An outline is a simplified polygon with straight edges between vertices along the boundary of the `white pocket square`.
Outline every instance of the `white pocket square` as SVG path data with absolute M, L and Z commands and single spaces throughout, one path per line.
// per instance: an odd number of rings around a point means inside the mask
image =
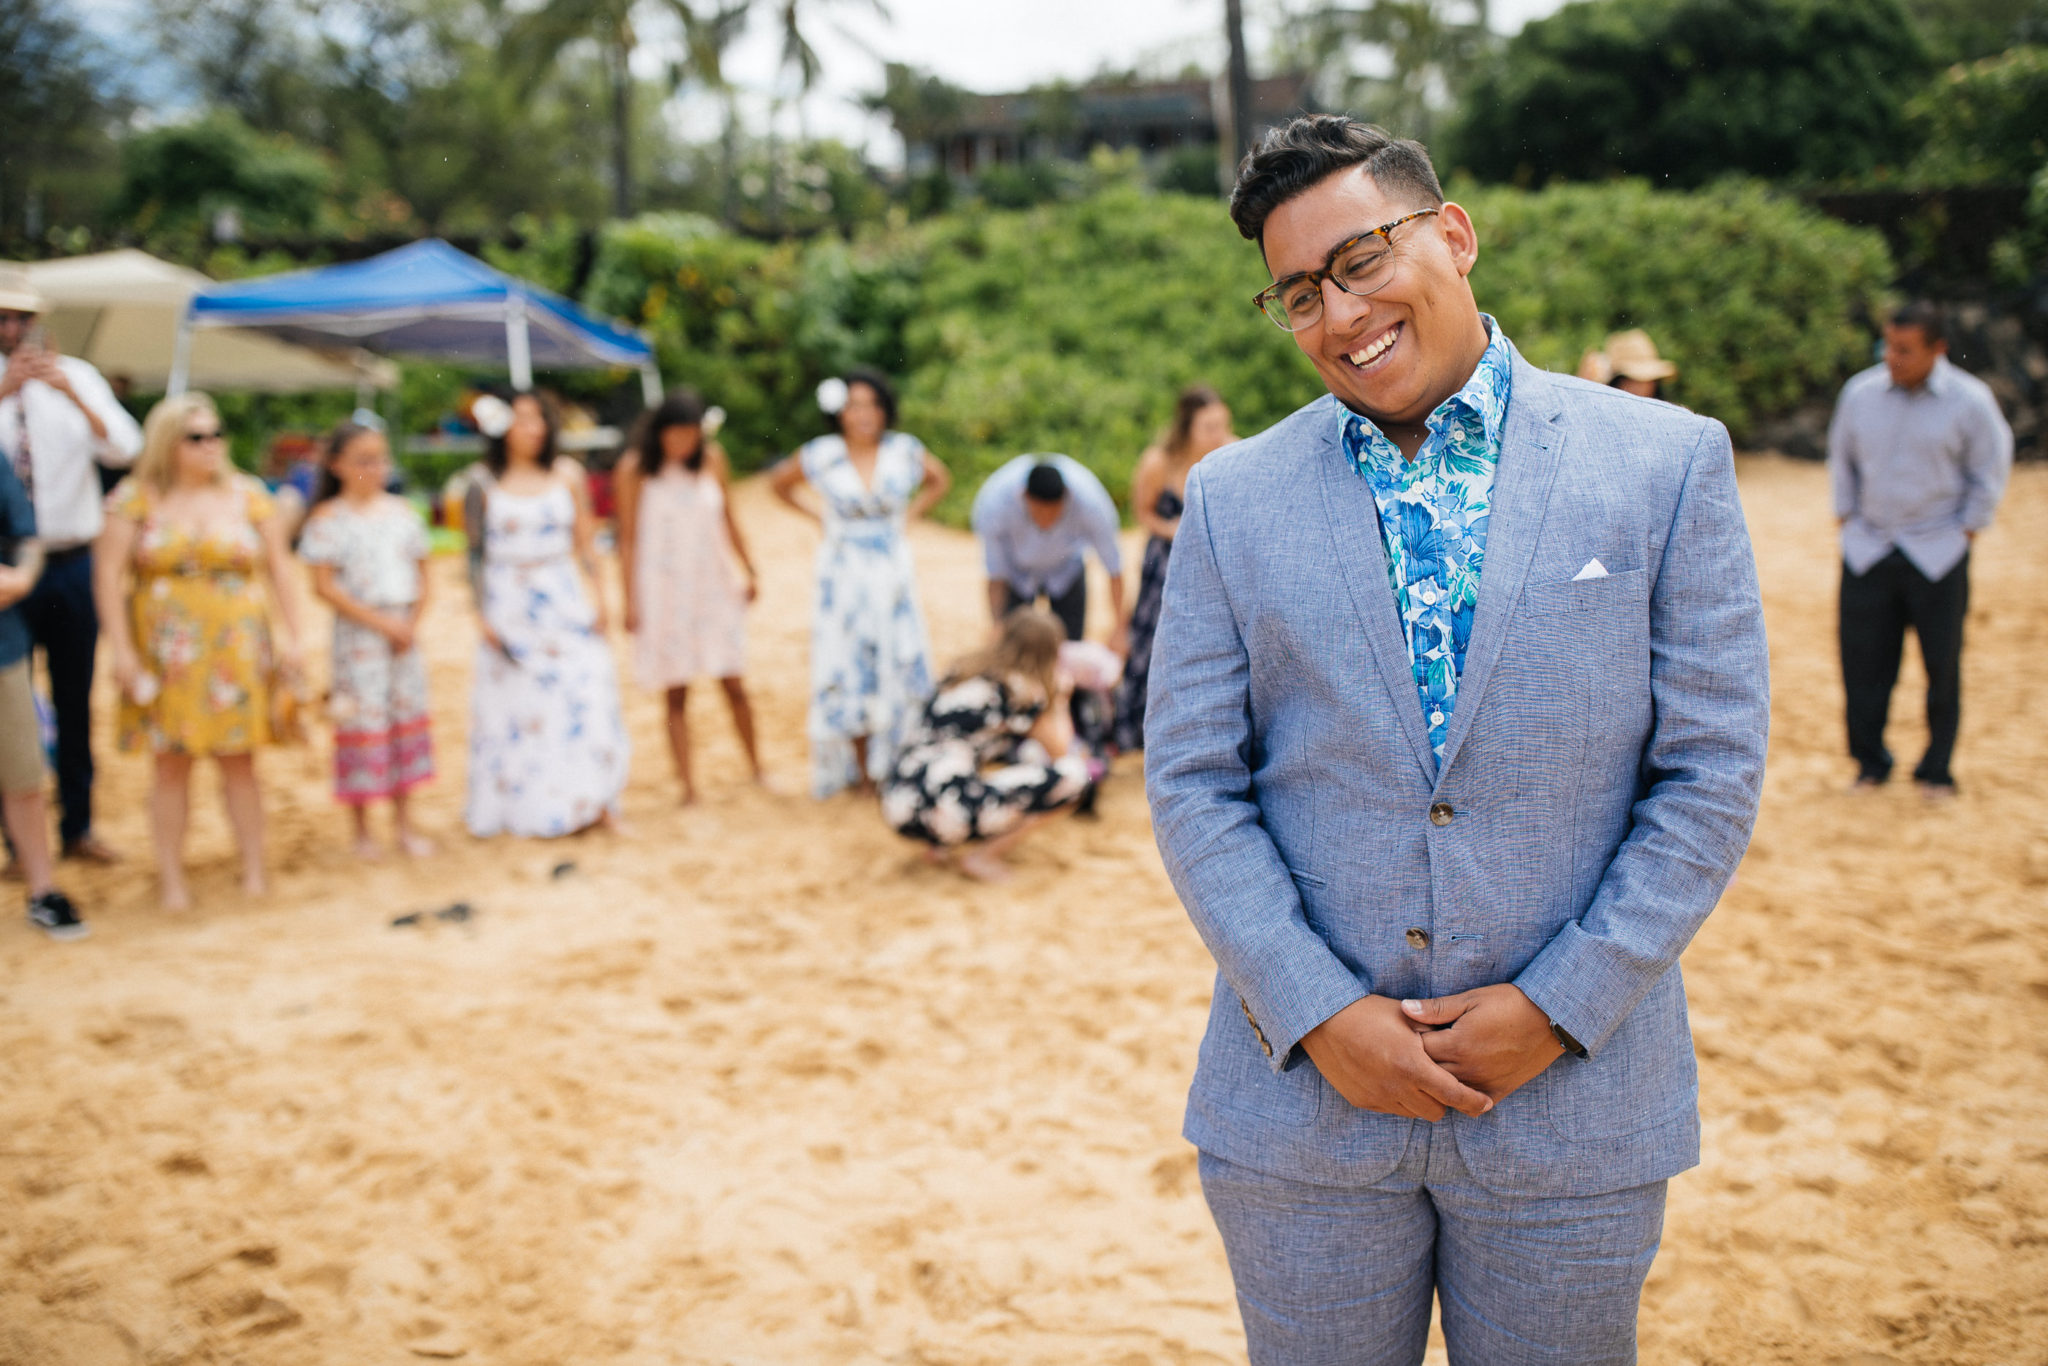
M 1593 558 L 1573 577 L 1572 582 L 1576 582 L 1603 578 L 1608 576 L 1609 572 L 1598 558 Z

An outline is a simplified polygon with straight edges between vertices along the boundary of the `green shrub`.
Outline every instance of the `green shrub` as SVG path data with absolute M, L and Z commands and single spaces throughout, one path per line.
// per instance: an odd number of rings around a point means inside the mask
M 1826 392 L 1868 361 L 1872 314 L 1893 274 L 1889 253 L 1877 232 L 1838 223 L 1755 184 L 1733 183 L 1690 194 L 1656 192 L 1641 182 L 1555 187 L 1532 195 L 1499 188 L 1453 192 L 1474 214 L 1482 246 L 1472 278 L 1475 292 L 1533 363 L 1553 370 L 1574 371 L 1584 350 L 1617 328 L 1644 327 L 1681 372 L 1666 391 L 1673 400 L 1725 421 L 1739 443 L 1759 418 L 1787 411 L 1807 397 Z
M 1913 170 L 1919 179 L 1941 184 L 2026 183 L 2048 164 L 2048 45 L 2018 46 L 2001 55 L 1949 68 L 1908 104 L 1908 114 L 1925 138 L 1923 151 Z

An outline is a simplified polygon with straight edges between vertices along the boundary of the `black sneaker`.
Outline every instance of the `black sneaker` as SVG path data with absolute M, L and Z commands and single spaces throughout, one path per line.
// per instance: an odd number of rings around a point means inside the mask
M 76 908 L 66 895 L 60 891 L 53 890 L 29 900 L 28 917 L 31 924 L 41 929 L 53 939 L 74 940 L 86 937 L 89 933 L 89 927 L 80 917 Z

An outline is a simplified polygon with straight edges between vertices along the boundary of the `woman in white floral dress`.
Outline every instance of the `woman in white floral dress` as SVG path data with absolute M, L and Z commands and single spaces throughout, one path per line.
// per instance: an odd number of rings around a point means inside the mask
M 1002 635 L 991 648 L 957 663 L 921 711 L 880 790 L 883 816 L 897 832 L 930 843 L 935 861 L 951 861 L 967 875 L 992 882 L 1008 877 L 1004 856 L 1034 827 L 1076 804 L 1091 783 L 1087 758 L 1070 752 L 1069 688 L 1058 675 L 1057 662 L 1066 631 L 1054 615 L 1036 608 L 1018 608 L 1004 620 Z
M 840 432 L 812 440 L 774 468 L 770 485 L 786 502 L 819 523 L 825 533 L 818 554 L 811 665 L 812 691 L 808 726 L 813 758 L 813 793 L 822 799 L 852 784 L 867 794 L 888 774 L 905 729 L 930 688 L 929 646 L 904 529 L 908 521 L 924 515 L 950 488 L 950 473 L 914 436 L 890 430 L 897 410 L 892 388 L 880 373 L 858 367 L 820 388 L 820 402 L 834 417 Z M 816 507 L 798 494 L 808 484 Z
M 352 811 L 357 856 L 374 859 L 381 851 L 369 831 L 368 806 L 379 799 L 392 802 L 397 847 L 415 857 L 432 853 L 433 845 L 410 825 L 408 794 L 433 776 L 426 671 L 414 637 L 426 600 L 427 536 L 419 515 L 408 501 L 385 490 L 391 468 L 387 441 L 380 430 L 345 422 L 329 437 L 318 484 L 299 544 L 299 554 L 313 569 L 315 593 L 335 610 L 328 712 L 335 727 L 335 796 Z
M 481 623 L 472 706 L 466 823 L 475 835 L 560 836 L 616 819 L 630 759 L 614 662 L 606 639 L 607 617 L 594 548 L 595 528 L 582 469 L 574 461 L 554 458 L 556 425 L 551 408 L 536 395 L 520 394 L 508 404 L 499 399 L 481 424 L 491 440 L 485 468 L 477 471 L 465 499 L 465 524 L 470 534 L 470 572 Z

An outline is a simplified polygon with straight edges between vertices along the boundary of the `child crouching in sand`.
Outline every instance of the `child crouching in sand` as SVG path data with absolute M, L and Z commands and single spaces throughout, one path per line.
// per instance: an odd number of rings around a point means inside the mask
M 425 668 L 415 644 L 415 630 L 427 600 L 425 566 L 428 549 L 424 528 L 409 502 L 386 491 L 391 459 L 383 433 L 369 427 L 344 422 L 329 438 L 312 509 L 308 515 L 298 552 L 313 568 L 315 592 L 335 610 L 330 715 L 335 727 L 335 798 L 352 809 L 356 853 L 367 860 L 382 853 L 369 830 L 368 804 L 387 797 L 393 805 L 396 845 L 409 856 L 429 855 L 434 847 L 410 825 L 407 794 L 433 776 Z

